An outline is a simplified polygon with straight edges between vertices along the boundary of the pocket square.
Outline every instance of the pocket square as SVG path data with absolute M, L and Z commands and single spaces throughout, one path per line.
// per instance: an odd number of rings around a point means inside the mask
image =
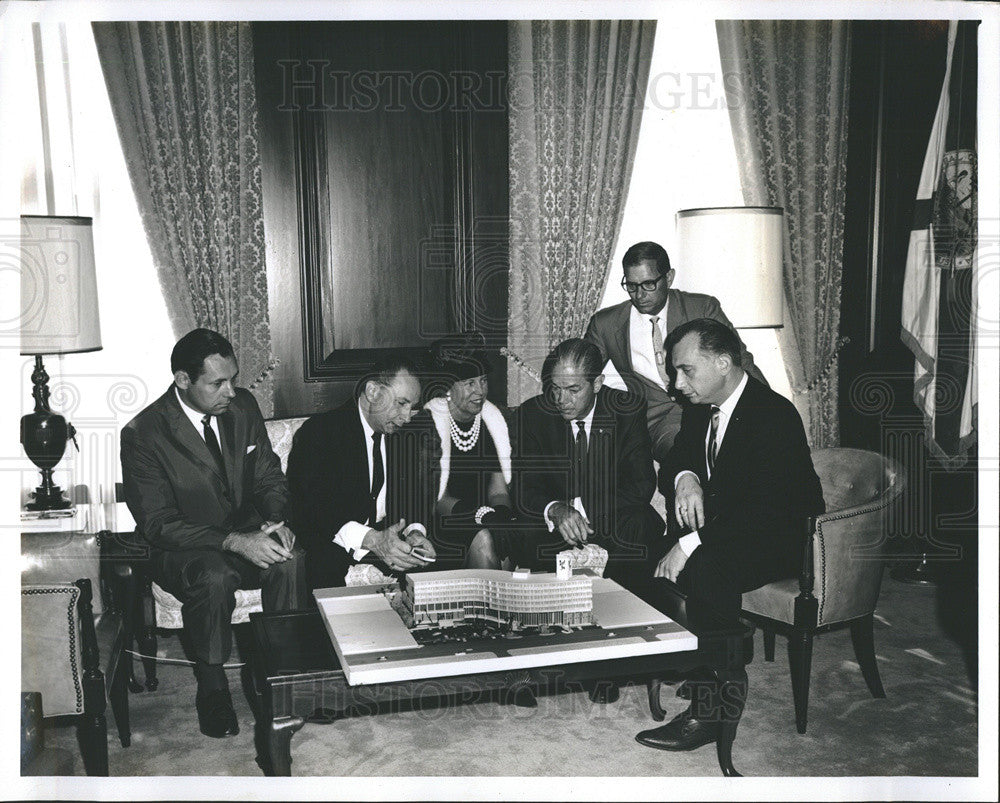
M 246 454 L 250 454 L 252 452 L 256 449 L 256 444 L 252 444 L 248 446 L 246 450 Z

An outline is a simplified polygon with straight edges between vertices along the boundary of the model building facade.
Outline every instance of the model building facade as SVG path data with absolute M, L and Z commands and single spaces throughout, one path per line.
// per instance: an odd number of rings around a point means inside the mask
M 591 576 L 582 575 L 559 581 L 554 574 L 524 574 L 495 570 L 456 570 L 407 574 L 403 598 L 414 619 L 414 625 L 448 626 L 476 620 L 524 626 L 569 625 L 587 625 L 593 622 L 593 601 Z

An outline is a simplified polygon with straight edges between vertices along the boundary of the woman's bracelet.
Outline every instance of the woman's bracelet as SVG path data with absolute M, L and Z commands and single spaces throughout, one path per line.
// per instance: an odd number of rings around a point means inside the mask
M 474 518 L 476 524 L 483 524 L 483 520 L 485 516 L 491 513 L 495 513 L 496 509 L 490 506 L 484 505 L 479 507 L 476 511 Z

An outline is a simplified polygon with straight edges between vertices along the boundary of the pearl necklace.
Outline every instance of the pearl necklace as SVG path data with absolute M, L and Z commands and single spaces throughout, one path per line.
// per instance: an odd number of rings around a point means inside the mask
M 464 452 L 470 451 L 476 444 L 479 438 L 481 423 L 481 414 L 476 414 L 472 428 L 469 432 L 465 432 L 459 428 L 449 409 L 450 429 L 451 438 L 456 448 Z

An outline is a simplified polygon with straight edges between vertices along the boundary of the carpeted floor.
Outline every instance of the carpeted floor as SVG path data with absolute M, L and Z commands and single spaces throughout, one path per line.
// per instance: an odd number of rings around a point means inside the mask
M 977 698 L 968 680 L 960 648 L 943 636 L 936 616 L 934 587 L 903 585 L 885 578 L 874 627 L 876 650 L 887 699 L 871 699 L 854 659 L 847 629 L 819 636 L 814 651 L 807 735 L 796 734 L 784 640 L 779 637 L 775 663 L 764 663 L 760 634 L 756 638 L 754 662 L 748 667 L 750 694 L 734 747 L 734 764 L 742 774 L 757 776 L 969 776 L 977 774 Z M 540 697 L 537 709 L 525 709 L 489 703 L 365 716 L 328 725 L 306 724 L 292 740 L 293 773 L 298 776 L 719 776 L 714 747 L 678 754 L 651 750 L 634 742 L 635 732 L 652 726 L 644 687 L 626 687 L 617 704 L 594 706 L 583 692 Z M 117 741 L 109 711 L 110 768 L 112 776 L 195 775 L 261 775 L 254 758 L 252 717 L 235 669 L 230 678 L 242 731 L 234 739 L 212 740 L 199 734 L 193 703 L 195 684 L 189 667 L 160 664 L 160 689 L 131 696 L 132 745 L 124 750 Z M 46 745 L 73 750 L 78 774 L 83 770 L 70 728 L 49 731 Z M 161 638 L 161 655 L 183 657 L 177 637 Z M 683 708 L 667 686 L 662 692 L 669 717 Z

